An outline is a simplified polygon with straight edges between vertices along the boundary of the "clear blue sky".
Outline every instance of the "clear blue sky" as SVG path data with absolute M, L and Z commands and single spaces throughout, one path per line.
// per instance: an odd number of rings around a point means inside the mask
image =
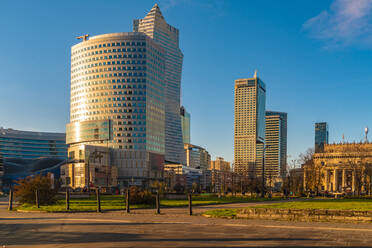
M 288 148 L 289 160 L 296 158 L 299 153 L 314 145 L 314 123 L 318 121 L 329 121 L 331 142 L 340 142 L 343 132 L 347 141 L 362 140 L 364 126 L 372 126 L 371 104 L 372 88 L 372 0 L 288 0 L 284 1 L 262 0 L 221 1 L 215 0 L 159 0 L 159 5 L 168 23 L 180 29 L 180 45 L 184 55 L 182 83 L 182 102 L 191 114 L 192 143 L 206 147 L 213 156 L 222 156 L 229 160 L 233 160 L 233 101 L 234 79 L 252 76 L 255 68 L 267 86 L 267 109 L 288 112 Z M 132 31 L 132 19 L 143 17 L 156 2 L 151 0 L 116 1 L 35 1 L 2 0 L 0 7 L 0 126 L 28 130 L 53 131 L 65 132 L 65 125 L 69 120 L 70 47 L 78 41 L 74 37 L 83 34 L 97 35 L 103 33 Z

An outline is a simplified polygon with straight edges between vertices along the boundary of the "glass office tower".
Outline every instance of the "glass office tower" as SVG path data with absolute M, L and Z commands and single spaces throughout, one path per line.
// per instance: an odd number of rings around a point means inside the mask
M 149 184 L 149 178 L 157 179 L 162 177 L 162 167 L 164 163 L 165 145 L 165 92 L 164 73 L 165 67 L 164 50 L 148 36 L 142 33 L 130 32 L 124 32 L 99 35 L 87 38 L 72 47 L 71 52 L 71 87 L 70 122 L 67 126 L 67 141 L 69 145 L 69 158 L 80 162 L 71 164 L 64 171 L 69 173 L 70 182 L 74 183 L 73 187 L 84 187 L 88 182 L 79 178 L 94 178 L 87 175 L 96 169 L 86 167 L 94 150 L 93 146 L 100 146 L 106 148 L 106 151 L 98 148 L 96 153 L 110 154 L 109 158 L 96 163 L 98 167 L 109 167 L 113 164 L 117 169 L 119 185 L 128 186 L 129 182 L 138 185 Z
M 318 122 L 320 123 L 315 123 L 315 152 L 323 152 L 324 148 L 324 144 L 328 144 L 329 133 L 328 130 L 328 123 L 326 122 Z
M 151 38 L 164 49 L 165 53 L 165 121 L 165 161 L 173 163 L 180 163 L 185 164 L 185 156 L 183 148 L 183 142 L 181 122 L 181 118 L 179 113 L 180 109 L 180 100 L 181 78 L 183 55 L 179 47 L 179 30 L 172 26 L 167 24 L 157 4 L 155 4 L 148 14 L 142 19 L 134 20 L 134 32 L 143 32 Z
M 183 143 L 185 144 L 189 144 L 191 143 L 190 130 L 190 122 L 191 118 L 190 113 L 189 114 L 183 106 L 182 106 L 180 110 L 181 120 L 182 127 Z
M 265 139 L 265 109 L 266 87 L 263 81 L 255 75 L 253 78 L 235 80 L 235 102 L 234 145 L 234 156 L 235 166 L 234 171 L 240 174 L 251 177 L 256 177 L 262 175 L 262 156 Z

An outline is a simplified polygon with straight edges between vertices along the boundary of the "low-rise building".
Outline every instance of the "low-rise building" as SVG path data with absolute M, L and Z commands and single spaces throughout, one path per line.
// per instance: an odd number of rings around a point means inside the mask
M 186 164 L 188 167 L 205 170 L 208 170 L 210 163 L 211 157 L 207 150 L 199 146 L 194 145 L 190 144 L 184 144 L 184 148 L 186 156 Z
M 212 170 L 227 171 L 231 171 L 230 162 L 225 161 L 223 157 L 216 157 L 216 160 L 213 160 L 211 161 L 209 169 Z
M 304 165 L 303 164 L 304 174 L 304 187 L 305 191 L 321 191 L 333 193 L 366 193 L 371 192 L 372 186 L 372 143 L 357 143 L 327 144 L 325 143 L 322 151 L 314 153 L 313 160 Z

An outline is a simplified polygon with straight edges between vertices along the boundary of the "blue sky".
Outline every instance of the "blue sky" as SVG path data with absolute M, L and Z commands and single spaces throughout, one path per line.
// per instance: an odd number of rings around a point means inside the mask
M 222 156 L 231 161 L 233 157 L 233 87 L 235 79 L 251 77 L 256 69 L 267 86 L 267 109 L 288 112 L 288 148 L 289 160 L 297 158 L 298 154 L 313 146 L 314 140 L 314 123 L 318 121 L 329 121 L 331 142 L 340 142 L 343 134 L 348 141 L 361 141 L 365 125 L 372 127 L 371 103 L 372 81 L 372 0 L 288 0 L 284 1 L 264 0 L 221 1 L 217 0 L 159 0 L 159 5 L 168 23 L 180 29 L 180 46 L 184 54 L 182 82 L 182 102 L 191 114 L 191 125 L 192 143 L 206 147 L 213 156 Z M 28 130 L 51 131 L 64 131 L 69 118 L 70 47 L 77 43 L 76 36 L 83 34 L 95 35 L 104 33 L 132 31 L 132 19 L 144 17 L 156 1 L 149 0 L 123 1 L 116 0 L 106 1 L 30 1 L 2 0 L 0 6 L 0 126 Z

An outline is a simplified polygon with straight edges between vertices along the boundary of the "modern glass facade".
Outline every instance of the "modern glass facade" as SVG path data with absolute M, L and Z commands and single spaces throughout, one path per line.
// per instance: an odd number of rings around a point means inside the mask
M 185 144 L 189 144 L 191 143 L 190 130 L 190 123 L 191 117 L 190 115 L 183 106 L 182 106 L 180 110 L 181 118 L 182 129 L 183 143 Z
M 322 152 L 324 149 L 324 144 L 328 144 L 329 133 L 328 130 L 328 123 L 326 122 L 318 122 L 320 123 L 315 123 L 315 152 Z
M 111 162 L 118 167 L 118 180 L 121 181 L 135 178 L 140 180 L 151 177 L 150 172 L 151 168 L 157 168 L 164 163 L 165 145 L 165 94 L 164 73 L 165 67 L 164 50 L 145 34 L 136 32 L 120 33 L 105 34 L 91 37 L 72 47 L 71 54 L 71 93 L 70 122 L 67 126 L 67 135 L 70 146 L 69 150 L 83 154 L 85 145 L 103 146 L 110 148 Z
M 270 111 L 266 111 L 266 127 L 265 142 L 266 146 L 265 155 L 265 175 L 267 178 L 284 177 L 286 174 L 287 145 L 287 113 Z
M 265 140 L 265 114 L 266 88 L 265 83 L 256 76 L 252 78 L 235 80 L 234 114 L 235 118 L 234 123 L 234 158 L 235 164 L 234 171 L 240 174 L 251 177 L 255 177 L 260 175 L 262 171 L 262 159 L 263 147 Z
M 3 187 L 8 187 L 14 180 L 31 175 L 49 171 L 59 175 L 58 168 L 67 158 L 67 154 L 66 135 L 63 133 L 56 133 L 38 132 L 24 131 L 9 129 L 0 129 L 0 179 L 2 176 Z
M 183 140 L 181 122 L 181 118 L 179 113 L 180 109 L 180 100 L 181 78 L 183 55 L 179 47 L 179 30 L 168 24 L 166 22 L 157 4 L 155 4 L 148 14 L 142 19 L 134 20 L 134 32 L 143 32 L 151 38 L 164 49 L 165 55 L 165 144 L 165 161 L 173 163 L 185 163 L 185 155 L 183 149 Z

